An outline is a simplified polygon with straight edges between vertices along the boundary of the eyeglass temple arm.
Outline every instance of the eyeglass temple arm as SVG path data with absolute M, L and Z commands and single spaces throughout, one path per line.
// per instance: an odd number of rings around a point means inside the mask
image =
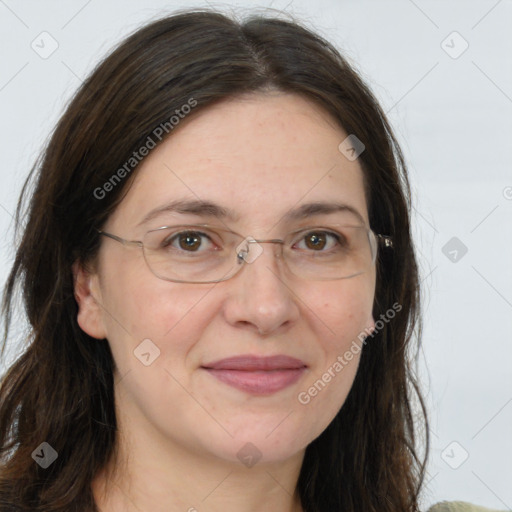
M 133 245 L 142 246 L 142 242 L 140 241 L 134 241 L 126 240 L 113 234 L 105 232 L 100 230 L 95 230 L 101 235 L 103 235 L 112 239 L 124 245 Z

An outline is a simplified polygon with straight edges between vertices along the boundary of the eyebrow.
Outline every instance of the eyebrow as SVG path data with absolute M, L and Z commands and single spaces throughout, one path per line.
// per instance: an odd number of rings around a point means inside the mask
M 199 216 L 216 218 L 221 219 L 228 219 L 232 221 L 236 221 L 240 218 L 233 210 L 223 207 L 211 201 L 199 200 L 178 199 L 150 211 L 137 226 L 139 226 L 146 223 L 155 218 L 163 214 L 168 213 L 190 214 Z
M 198 216 L 229 220 L 235 222 L 239 220 L 240 216 L 233 210 L 210 201 L 202 200 L 178 199 L 152 210 L 146 214 L 138 226 L 142 225 L 152 220 L 157 217 L 169 212 L 183 214 L 190 214 Z M 285 213 L 281 219 L 286 222 L 301 220 L 315 215 L 330 214 L 341 212 L 347 212 L 352 214 L 363 224 L 365 224 L 365 220 L 359 211 L 355 208 L 347 204 L 335 202 L 326 202 L 318 201 L 303 204 L 296 208 L 292 209 Z

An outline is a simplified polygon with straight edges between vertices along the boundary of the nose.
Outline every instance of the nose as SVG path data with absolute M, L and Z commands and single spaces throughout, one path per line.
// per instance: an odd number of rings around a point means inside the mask
M 259 244 L 253 243 L 248 244 L 249 253 L 245 258 L 242 269 L 230 280 L 226 282 L 231 287 L 229 296 L 224 305 L 224 314 L 226 319 L 231 325 L 252 329 L 263 335 L 277 332 L 288 328 L 296 322 L 299 317 L 299 309 L 296 294 L 293 290 L 293 284 L 283 276 L 285 270 L 282 259 L 281 246 L 277 240 L 258 240 Z

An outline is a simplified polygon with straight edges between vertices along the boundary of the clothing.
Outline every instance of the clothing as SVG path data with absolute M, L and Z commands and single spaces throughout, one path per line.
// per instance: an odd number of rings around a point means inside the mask
M 470 503 L 457 501 L 458 502 L 451 502 L 443 501 L 432 506 L 427 512 L 507 512 L 503 510 L 492 509 L 480 506 L 474 505 Z

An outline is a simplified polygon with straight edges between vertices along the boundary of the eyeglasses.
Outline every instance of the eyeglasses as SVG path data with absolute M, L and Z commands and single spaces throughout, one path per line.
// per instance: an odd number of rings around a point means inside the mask
M 290 272 L 300 278 L 316 280 L 330 280 L 351 278 L 369 271 L 375 263 L 379 240 L 383 242 L 385 247 L 393 247 L 392 237 L 377 235 L 366 226 L 344 225 L 336 224 L 328 228 L 312 226 L 289 233 L 284 239 L 257 240 L 220 227 L 206 224 L 165 226 L 146 232 L 142 241 L 131 241 L 97 229 L 99 234 L 126 245 L 136 245 L 142 248 L 145 260 L 152 273 L 159 278 L 167 281 L 187 283 L 214 283 L 224 281 L 231 278 L 240 271 L 244 264 L 254 262 L 264 250 L 259 244 L 268 243 L 279 244 L 281 249 L 278 255 Z

